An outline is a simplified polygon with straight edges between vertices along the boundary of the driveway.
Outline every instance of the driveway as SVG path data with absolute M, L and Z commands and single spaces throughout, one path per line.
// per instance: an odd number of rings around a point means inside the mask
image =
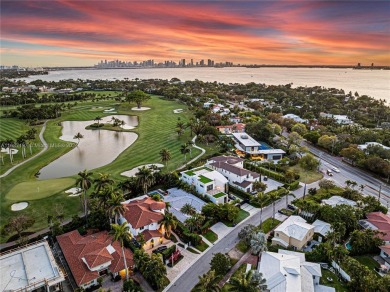
M 215 233 L 217 234 L 219 239 L 224 237 L 234 229 L 233 227 L 229 227 L 224 224 L 220 222 L 219 222 L 215 224 L 209 228 Z
M 170 281 L 171 281 L 177 277 L 182 271 L 188 267 L 189 267 L 194 263 L 196 259 L 200 258 L 201 254 L 196 254 L 189 251 L 179 246 L 177 246 L 180 251 L 180 252 L 184 257 L 182 260 L 173 267 L 166 266 L 167 270 L 167 276 Z

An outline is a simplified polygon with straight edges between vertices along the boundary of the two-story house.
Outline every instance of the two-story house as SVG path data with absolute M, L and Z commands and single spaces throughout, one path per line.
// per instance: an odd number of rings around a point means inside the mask
M 228 135 L 228 134 L 237 133 L 244 133 L 245 131 L 245 127 L 246 125 L 242 123 L 235 123 L 237 124 L 230 125 L 216 126 L 216 128 L 220 133 Z
M 227 190 L 228 181 L 223 175 L 216 171 L 208 167 L 201 167 L 182 172 L 181 173 L 181 177 L 180 179 L 190 185 L 194 186 L 197 192 L 201 194 L 205 195 L 213 202 L 217 204 L 226 203 L 228 202 L 228 196 L 226 192 Z
M 151 198 L 146 196 L 139 199 L 131 200 L 124 203 L 126 210 L 124 214 L 119 217 L 119 224 L 127 223 L 134 238 L 142 234 L 146 243 L 144 246 L 145 249 L 151 248 L 162 243 L 165 232 L 163 226 L 161 226 L 160 222 L 164 217 L 166 204 L 161 201 L 156 201 Z
M 314 233 L 314 226 L 307 223 L 306 224 L 306 220 L 299 216 L 291 216 L 287 219 L 274 230 L 274 236 L 272 239 L 272 244 L 282 246 L 286 248 L 291 247 L 296 250 L 300 250 L 307 245 L 307 242 L 312 240 Z
M 227 156 L 219 156 L 211 158 L 207 161 L 207 166 L 217 171 L 227 178 L 229 182 L 229 184 L 241 190 L 249 193 L 253 191 L 253 182 L 260 180 L 260 174 L 247 170 L 243 168 L 243 159 L 237 157 Z
M 256 160 L 271 160 L 275 162 L 283 158 L 285 151 L 278 149 L 273 149 L 268 146 L 263 145 L 247 134 L 245 133 L 232 133 L 233 138 L 235 142 L 235 146 L 237 155 L 242 156 L 242 157 L 248 155 L 251 159 Z
M 111 273 L 115 276 L 119 274 L 124 277 L 126 273 L 125 268 L 121 245 L 118 241 L 114 241 L 111 235 L 106 231 L 100 232 L 86 236 L 81 236 L 77 230 L 75 230 L 62 235 L 57 236 L 57 240 L 75 281 L 78 287 L 85 289 L 98 284 L 97 279 L 103 275 Z M 125 258 L 128 269 L 132 269 L 133 265 L 133 254 L 130 249 L 125 248 Z

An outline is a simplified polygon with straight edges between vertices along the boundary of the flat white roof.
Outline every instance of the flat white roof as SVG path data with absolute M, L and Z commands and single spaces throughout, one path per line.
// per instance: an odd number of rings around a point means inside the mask
M 261 146 L 261 144 L 254 139 L 252 137 L 245 133 L 232 133 L 232 134 L 236 140 L 237 140 L 242 144 L 247 147 Z
M 57 283 L 64 281 L 64 276 L 60 270 L 54 259 L 54 257 L 48 244 L 46 241 L 42 241 L 35 244 L 30 245 L 26 247 L 14 250 L 8 253 L 5 253 L 0 256 L 0 266 L 1 270 L 0 281 L 0 287 L 1 291 L 10 291 L 25 290 L 30 291 L 45 285 L 45 280 L 51 286 Z
M 340 196 L 332 196 L 331 198 L 322 200 L 322 203 L 329 205 L 334 207 L 335 206 L 343 204 L 352 206 L 356 206 L 357 204 L 356 202 L 348 199 L 346 199 Z

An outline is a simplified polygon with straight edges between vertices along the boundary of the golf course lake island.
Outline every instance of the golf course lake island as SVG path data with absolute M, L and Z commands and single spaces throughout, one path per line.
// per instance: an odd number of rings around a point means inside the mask
M 40 180 L 72 176 L 85 169 L 94 169 L 109 164 L 121 153 L 128 147 L 134 143 L 138 136 L 136 133 L 128 132 L 112 131 L 104 129 L 85 129 L 95 121 L 65 121 L 61 123 L 62 127 L 62 136 L 59 138 L 64 141 L 79 143 L 78 145 L 68 152 L 41 169 L 38 176 Z M 125 122 L 123 128 L 135 127 L 139 124 L 137 116 L 119 115 L 105 116 L 100 122 L 101 124 L 106 123 L 110 123 L 113 118 L 119 119 Z M 52 145 L 52 147 L 73 147 L 69 142 L 57 145 Z M 81 133 L 84 137 L 78 142 L 74 137 L 76 133 Z

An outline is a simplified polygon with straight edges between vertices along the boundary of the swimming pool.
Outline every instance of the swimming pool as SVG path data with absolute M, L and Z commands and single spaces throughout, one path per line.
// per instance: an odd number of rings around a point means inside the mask
M 348 249 L 346 250 L 351 250 L 352 248 L 349 241 L 345 244 L 345 247 Z
M 151 196 L 156 195 L 160 195 L 160 198 L 163 199 L 164 199 L 164 192 L 160 190 L 154 190 L 147 193 L 149 194 L 147 195 Z
M 261 146 L 260 145 L 260 150 L 264 150 L 273 149 L 271 146 L 264 142 L 261 141 L 259 142 Z

